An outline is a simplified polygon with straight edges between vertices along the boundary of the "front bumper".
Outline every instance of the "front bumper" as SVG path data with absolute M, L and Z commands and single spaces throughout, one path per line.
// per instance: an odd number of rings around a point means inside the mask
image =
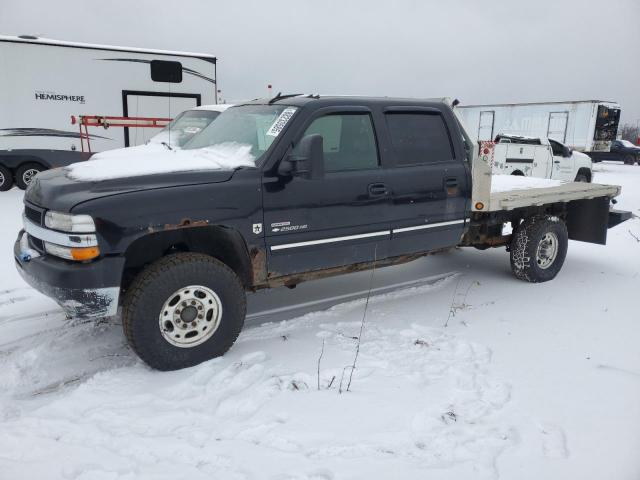
M 17 270 L 25 281 L 34 288 L 57 302 L 69 317 L 92 318 L 112 316 L 117 312 L 120 290 L 120 283 L 125 261 L 124 257 L 105 257 L 89 263 L 74 263 L 49 255 L 44 255 L 31 258 L 24 251 L 24 244 L 21 240 L 25 232 L 21 230 L 14 245 L 14 256 Z

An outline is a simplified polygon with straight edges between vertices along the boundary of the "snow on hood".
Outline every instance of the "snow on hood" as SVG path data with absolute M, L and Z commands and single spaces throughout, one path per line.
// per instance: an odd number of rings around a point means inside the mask
M 255 158 L 251 153 L 251 146 L 232 142 L 199 149 L 181 150 L 169 150 L 165 147 L 160 145 L 161 150 L 145 146 L 123 149 L 119 152 L 108 155 L 99 154 L 86 161 L 75 163 L 64 168 L 65 174 L 71 179 L 83 181 L 98 181 L 116 178 L 151 175 L 156 174 L 200 170 L 232 170 L 242 166 L 255 167 Z
M 555 187 L 561 185 L 566 182 L 555 180 L 533 177 L 510 175 L 492 175 L 491 190 L 492 193 L 506 192 L 516 190 L 523 190 L 535 188 Z
M 108 150 L 95 154 L 91 158 L 91 160 L 97 160 L 109 158 L 115 158 L 124 156 L 129 158 L 133 155 L 138 155 L 142 153 L 146 154 L 150 152 L 163 152 L 168 150 L 167 147 L 159 143 L 148 143 L 146 144 L 130 147 Z

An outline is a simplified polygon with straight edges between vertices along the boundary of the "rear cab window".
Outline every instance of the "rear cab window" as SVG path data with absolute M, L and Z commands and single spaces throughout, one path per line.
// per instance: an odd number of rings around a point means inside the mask
M 441 114 L 434 112 L 388 112 L 384 114 L 390 138 L 396 157 L 396 166 L 402 166 L 423 165 L 455 160 L 453 148 L 448 129 Z

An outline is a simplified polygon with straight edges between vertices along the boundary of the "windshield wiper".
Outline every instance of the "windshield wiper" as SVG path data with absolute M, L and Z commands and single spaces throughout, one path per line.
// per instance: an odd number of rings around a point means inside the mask
M 274 97 L 267 103 L 272 104 L 280 100 L 300 96 L 303 94 L 292 94 L 282 95 L 281 92 L 278 92 L 275 97 Z
M 166 142 L 161 142 L 162 146 L 163 144 L 167 149 L 172 150 L 174 149 Z

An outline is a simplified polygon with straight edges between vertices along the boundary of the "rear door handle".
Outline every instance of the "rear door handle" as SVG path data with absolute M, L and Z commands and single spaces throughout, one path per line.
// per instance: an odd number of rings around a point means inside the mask
M 450 177 L 445 179 L 445 187 L 457 187 L 458 185 L 458 179 L 454 177 Z
M 444 191 L 445 189 L 447 195 L 449 196 L 453 196 L 458 195 L 459 191 L 459 186 L 458 179 L 455 177 L 449 177 L 444 179 Z
M 368 185 L 368 192 L 371 197 L 376 197 L 383 196 L 388 194 L 388 190 L 385 184 L 381 183 L 374 183 Z

